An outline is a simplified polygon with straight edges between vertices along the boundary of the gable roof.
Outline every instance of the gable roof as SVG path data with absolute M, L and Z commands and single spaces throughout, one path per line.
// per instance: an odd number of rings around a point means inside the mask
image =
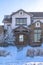
M 34 15 L 32 16 L 34 17 L 43 17 L 43 12 L 29 12 Z
M 43 21 L 42 23 L 39 19 L 38 21 L 36 21 L 30 24 L 28 27 L 36 23 L 37 22 L 39 22 L 43 24 Z
M 30 29 L 30 28 L 22 26 L 22 25 L 19 26 L 14 29 L 14 31 L 28 31 L 29 33 Z
M 32 16 L 33 17 L 43 17 L 43 12 L 27 12 L 22 9 L 21 9 L 17 11 L 12 13 L 11 15 L 6 15 L 4 19 L 3 18 L 3 22 L 7 21 L 11 22 L 12 20 L 12 16 L 19 12 L 20 11 L 22 11 L 28 15 Z M 7 16 L 7 17 L 6 18 L 6 16 Z
M 22 9 L 21 9 L 17 11 L 12 13 L 11 16 L 14 15 L 20 11 L 22 11 L 27 14 L 30 15 L 32 15 L 34 17 L 43 17 L 43 12 L 27 12 Z
M 33 15 L 29 12 L 24 11 L 26 10 L 21 9 L 17 11 L 12 13 L 11 16 L 14 15 L 20 11 L 22 11 L 27 14 L 29 15 Z

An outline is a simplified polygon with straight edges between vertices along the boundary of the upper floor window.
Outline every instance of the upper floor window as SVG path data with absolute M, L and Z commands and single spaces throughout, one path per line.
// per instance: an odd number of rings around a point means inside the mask
M 15 21 L 16 25 L 27 25 L 27 18 L 16 18 L 16 23 Z
M 35 27 L 40 27 L 40 22 L 36 22 L 35 25 Z

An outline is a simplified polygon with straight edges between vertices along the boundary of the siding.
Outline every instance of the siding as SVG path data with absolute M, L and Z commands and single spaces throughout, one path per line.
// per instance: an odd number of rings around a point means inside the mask
M 4 41 L 4 26 L 0 26 L 0 43 L 3 43 Z

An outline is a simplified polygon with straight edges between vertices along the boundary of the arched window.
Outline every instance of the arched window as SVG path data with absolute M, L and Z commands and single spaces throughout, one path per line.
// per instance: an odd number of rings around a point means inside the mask
M 35 25 L 35 27 L 40 27 L 40 22 L 36 22 Z

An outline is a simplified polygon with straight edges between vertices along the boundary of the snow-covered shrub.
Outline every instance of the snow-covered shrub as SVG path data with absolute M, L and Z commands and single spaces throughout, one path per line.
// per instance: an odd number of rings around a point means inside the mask
M 43 50 L 40 48 L 39 48 L 35 50 L 34 55 L 35 56 L 43 56 Z
M 27 53 L 26 55 L 32 57 L 34 56 L 34 49 L 29 49 L 28 48 Z
M 4 50 L 0 50 L 0 56 L 6 56 L 10 54 L 10 53 Z
M 0 47 L 8 47 L 8 43 L 7 43 L 3 42 L 5 43 L 0 43 Z
M 43 56 L 43 50 L 40 48 L 33 49 L 35 48 L 31 49 L 28 49 L 26 55 L 31 57 L 36 56 Z
M 40 51 L 39 56 L 43 56 L 43 49 L 40 49 Z
M 35 49 L 34 52 L 34 56 L 39 56 L 40 54 L 40 49 Z

